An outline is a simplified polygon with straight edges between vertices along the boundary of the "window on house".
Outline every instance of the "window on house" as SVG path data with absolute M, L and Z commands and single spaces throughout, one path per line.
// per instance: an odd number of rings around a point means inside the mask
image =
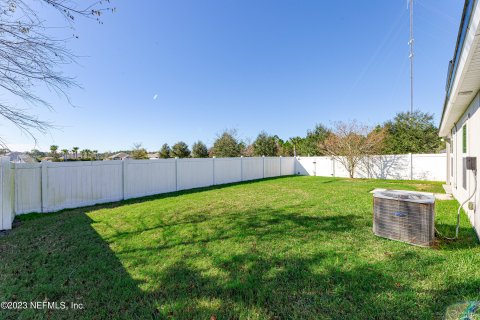
M 463 153 L 467 153 L 467 124 L 464 124 L 463 128 L 462 129 L 462 151 Z

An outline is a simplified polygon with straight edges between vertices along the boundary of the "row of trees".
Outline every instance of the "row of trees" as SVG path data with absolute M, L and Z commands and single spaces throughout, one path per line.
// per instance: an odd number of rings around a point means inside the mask
M 313 130 L 308 130 L 305 137 L 293 137 L 285 141 L 275 135 L 271 135 L 262 131 L 251 144 L 240 139 L 235 130 L 226 130 L 216 138 L 210 149 L 201 141 L 193 143 L 191 151 L 185 142 L 178 142 L 171 147 L 167 144 L 163 144 L 159 153 L 160 158 L 170 158 L 177 157 L 181 158 L 190 157 L 200 158 L 213 156 L 220 157 L 259 156 L 312 156 L 331 155 L 332 148 L 336 138 L 347 135 L 345 131 L 356 134 L 357 143 L 369 143 L 374 142 L 375 146 L 374 151 L 378 154 L 434 153 L 438 152 L 444 148 L 444 144 L 438 136 L 438 128 L 434 124 L 433 115 L 417 111 L 413 112 L 398 113 L 393 119 L 375 127 L 369 127 L 354 121 L 347 123 L 335 123 L 330 127 L 318 123 Z M 363 140 L 359 137 L 372 137 L 368 140 Z
M 28 154 L 33 158 L 39 161 L 46 157 L 50 157 L 52 161 L 70 161 L 81 160 L 85 161 L 90 160 L 99 160 L 103 158 L 103 155 L 98 152 L 98 150 L 82 149 L 81 151 L 79 147 L 74 147 L 71 149 L 59 149 L 59 146 L 55 145 L 51 145 L 49 151 L 50 152 L 43 152 L 37 149 L 32 149 Z
M 239 138 L 235 130 L 226 130 L 217 137 L 210 149 L 202 141 L 198 141 L 193 144 L 191 150 L 186 143 L 182 141 L 178 142 L 171 147 L 167 143 L 163 144 L 159 152 L 159 158 L 172 158 L 176 157 L 181 158 L 191 157 L 198 158 L 205 158 L 214 156 L 219 157 L 257 156 L 273 156 L 278 154 L 280 138 L 271 136 L 264 132 L 261 132 L 253 144 L 248 144 Z
M 437 153 L 444 149 L 445 145 L 438 135 L 438 129 L 434 122 L 434 118 L 432 114 L 422 112 L 417 110 L 412 113 L 408 112 L 397 113 L 393 119 L 386 122 L 373 128 L 356 123 L 355 127 L 363 134 L 369 133 L 372 131 L 383 131 L 383 140 L 379 142 L 377 152 L 381 154 L 431 153 Z M 325 155 L 326 151 L 319 146 L 329 137 L 333 129 L 337 129 L 335 124 L 330 128 L 318 123 L 314 129 L 307 131 L 306 137 L 297 137 L 291 138 L 280 146 L 280 155 L 291 155 L 295 154 L 304 156 Z M 355 121 L 349 123 L 353 125 Z
M 313 130 L 308 130 L 305 137 L 294 137 L 284 141 L 276 135 L 271 135 L 262 131 L 251 144 L 239 138 L 235 130 L 226 130 L 215 138 L 213 145 L 209 148 L 201 141 L 197 141 L 190 147 L 183 141 L 177 142 L 171 147 L 165 143 L 158 152 L 159 158 L 184 158 L 188 157 L 201 158 L 211 157 L 266 156 L 312 156 L 325 155 L 336 157 L 352 175 L 360 159 L 366 155 L 381 154 L 432 153 L 440 151 L 445 146 L 437 134 L 438 130 L 433 122 L 433 118 L 431 114 L 416 111 L 412 113 L 398 113 L 395 118 L 373 128 L 354 121 L 348 122 L 338 122 L 329 127 L 318 123 Z M 34 149 L 30 153 L 35 159 L 40 159 L 48 155 L 53 161 L 82 160 L 102 160 L 109 154 L 99 154 L 97 150 L 85 149 L 81 150 L 77 147 L 59 150 L 59 146 L 51 145 L 49 155 Z M 128 152 L 133 159 L 148 159 L 149 155 L 146 149 L 140 144 L 134 144 L 133 150 Z

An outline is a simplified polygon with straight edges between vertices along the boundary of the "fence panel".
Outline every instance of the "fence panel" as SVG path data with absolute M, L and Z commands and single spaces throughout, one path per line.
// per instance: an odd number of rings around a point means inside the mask
M 157 160 L 125 160 L 124 163 L 125 168 L 124 177 L 124 195 L 125 199 L 145 196 L 163 193 L 172 192 L 176 190 L 176 168 L 175 159 L 159 159 Z
M 213 163 L 214 159 L 210 158 L 204 159 L 177 159 L 177 189 L 181 190 L 204 187 L 211 186 L 214 184 L 214 172 Z
M 42 177 L 42 187 L 44 212 L 56 211 L 67 208 L 72 208 L 91 205 L 101 203 L 116 201 L 123 198 L 122 177 L 122 161 L 108 161 L 100 163 L 96 163 L 88 161 L 82 162 L 81 161 L 68 163 L 45 163 L 47 175 Z
M 315 174 L 318 176 L 332 176 L 333 174 L 333 160 L 329 157 L 317 157 L 316 159 L 316 163 Z
M 14 164 L 15 172 L 15 210 L 16 214 L 22 214 L 36 212 L 41 212 L 42 208 L 41 190 L 42 176 L 41 163 L 31 164 L 16 163 Z
M 244 158 L 243 161 L 243 171 L 242 169 L 243 179 L 241 180 L 245 181 L 258 179 L 262 179 L 263 177 L 263 158 Z
M 385 155 L 373 156 L 368 159 L 368 169 L 370 178 L 382 179 L 386 179 L 405 180 L 410 179 L 410 155 L 406 154 L 407 155 Z
M 46 187 L 44 190 L 43 212 L 49 212 L 59 210 L 66 208 L 72 208 L 76 206 L 85 206 L 91 204 L 91 188 L 92 182 L 91 167 L 88 162 L 62 163 L 55 163 L 45 162 L 47 175 L 43 177 Z
M 238 182 L 242 180 L 242 164 L 243 158 L 215 158 L 214 161 L 215 165 L 214 172 L 215 179 L 214 184 L 224 184 L 229 183 Z
M 403 155 L 385 155 L 371 156 L 363 160 L 356 168 L 355 173 L 355 178 L 366 178 L 385 179 L 406 180 L 410 179 L 417 180 L 446 181 L 446 154 L 405 154 Z M 349 177 L 348 172 L 339 160 L 333 160 L 334 166 L 332 171 L 332 160 L 328 157 L 298 157 L 296 160 L 296 168 L 297 174 L 304 175 L 330 176 L 341 177 Z
M 105 161 L 104 164 L 99 161 L 92 162 L 92 202 L 98 203 L 102 203 L 118 201 L 123 199 L 123 188 L 122 184 L 123 180 L 123 163 L 119 159 L 114 161 Z
M 280 169 L 281 159 L 280 157 L 265 157 L 264 160 L 264 176 L 265 178 L 272 177 L 276 177 L 281 175 Z
M 0 157 L 0 230 L 8 230 L 12 228 L 12 224 L 15 215 L 13 201 L 13 193 L 14 183 L 13 174 L 9 157 Z
M 289 175 L 294 175 L 295 173 L 295 159 L 292 157 L 281 157 L 281 170 L 280 175 L 284 176 Z
M 296 169 L 296 174 L 301 175 L 303 175 L 314 176 L 318 165 L 315 165 L 315 163 L 320 157 L 299 157 L 294 160 L 297 162 Z
M 447 167 L 446 158 L 446 154 L 412 154 L 413 179 L 417 180 L 446 181 Z

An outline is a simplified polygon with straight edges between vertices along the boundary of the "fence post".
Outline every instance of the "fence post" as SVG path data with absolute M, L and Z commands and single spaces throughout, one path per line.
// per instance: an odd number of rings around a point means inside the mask
M 41 162 L 41 205 L 42 213 L 44 213 L 48 211 L 48 162 L 44 160 L 42 161 Z
M 123 195 L 122 196 L 123 200 L 126 200 L 127 182 L 127 158 L 123 158 L 125 159 L 122 159 L 122 191 Z
M 178 157 L 175 157 L 175 190 L 178 191 Z
M 332 156 L 331 158 L 332 168 L 332 177 L 335 177 L 335 160 Z
M 409 153 L 409 167 L 410 171 L 409 169 L 410 180 L 413 180 L 413 157 L 412 153 Z
M 280 165 L 279 168 L 280 166 L 280 171 L 279 176 L 282 176 L 282 156 L 279 156 Z
M 12 223 L 14 218 L 13 205 L 13 179 L 11 166 L 9 157 L 1 157 L 0 160 L 0 230 L 10 230 L 12 227 Z
M 213 185 L 216 185 L 215 168 L 215 162 L 216 156 L 214 156 L 212 157 L 212 161 L 213 171 L 212 169 L 213 177 Z
M 243 181 L 243 156 L 240 157 L 241 165 L 241 181 Z
M 265 177 L 265 156 L 264 155 L 262 156 L 263 162 L 263 180 Z

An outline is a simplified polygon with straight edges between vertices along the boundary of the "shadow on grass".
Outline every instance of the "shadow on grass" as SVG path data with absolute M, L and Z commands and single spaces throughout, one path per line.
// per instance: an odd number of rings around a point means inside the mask
M 18 310 L 0 310 L 0 319 L 72 319 L 143 318 L 154 318 L 159 315 L 158 310 L 152 306 L 151 301 L 145 300 L 145 296 L 138 286 L 138 282 L 133 280 L 115 254 L 91 226 L 92 221 L 87 215 L 72 211 L 46 218 L 40 223 L 29 221 L 6 237 L 0 239 L 0 255 L 1 259 L 0 270 L 0 301 L 51 302 L 66 302 L 68 308 L 72 302 L 83 305 L 81 309 L 57 310 L 44 307 L 36 310 L 29 307 Z

